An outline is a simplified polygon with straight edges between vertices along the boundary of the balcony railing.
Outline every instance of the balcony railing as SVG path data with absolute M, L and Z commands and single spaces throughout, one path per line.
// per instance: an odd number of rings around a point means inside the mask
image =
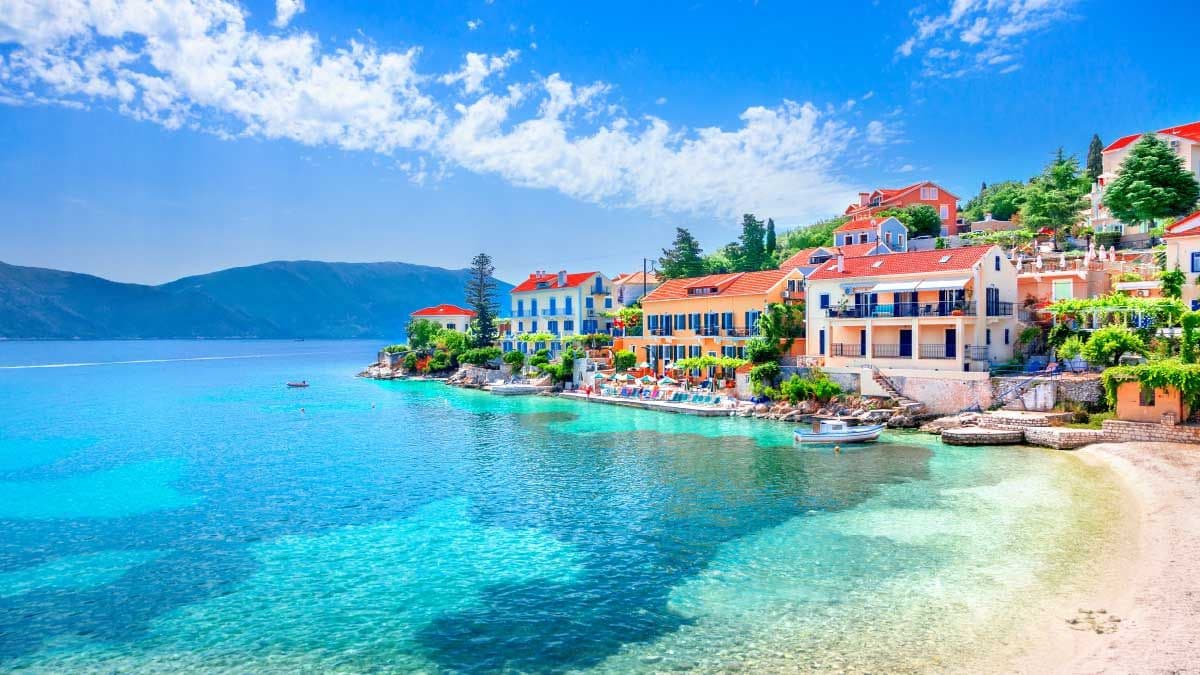
M 941 317 L 962 316 L 977 316 L 977 308 L 975 303 L 946 302 L 935 302 L 933 303 L 911 303 L 864 305 L 850 305 L 843 307 L 831 307 L 826 309 L 826 313 L 829 318 L 842 319 L 893 318 Z M 1011 307 L 1012 303 L 1006 303 Z
M 924 359 L 956 359 L 957 350 L 953 346 L 948 350 L 946 344 L 921 344 L 919 347 L 919 358 Z
M 988 361 L 990 349 L 988 346 L 968 346 L 966 349 L 966 355 L 969 360 L 984 361 Z
M 872 344 L 872 354 L 874 358 L 912 358 L 912 348 L 911 344 L 904 345 L 896 344 Z
M 986 312 L 988 317 L 1005 316 L 1012 316 L 1014 311 L 1014 302 L 992 302 L 990 303 L 986 303 Z
M 729 337 L 752 337 L 756 336 L 760 333 L 757 328 L 725 328 L 725 335 Z
M 702 326 L 695 329 L 695 334 L 703 336 L 718 336 L 720 332 L 719 327 L 712 325 Z
M 847 343 L 833 343 L 831 346 L 831 355 L 839 357 L 860 357 L 864 356 L 861 344 Z

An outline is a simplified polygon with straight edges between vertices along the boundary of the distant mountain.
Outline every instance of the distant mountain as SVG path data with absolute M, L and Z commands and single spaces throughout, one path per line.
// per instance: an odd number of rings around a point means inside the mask
M 223 337 L 256 338 L 374 338 L 401 339 L 410 313 L 422 307 L 445 302 L 464 304 L 464 286 L 469 272 L 395 262 L 373 263 L 330 263 L 314 261 L 279 261 L 188 277 L 159 286 L 119 283 L 86 274 L 0 264 L 0 338 L 72 338 L 95 339 Z M 512 285 L 497 280 L 498 300 L 506 296 Z

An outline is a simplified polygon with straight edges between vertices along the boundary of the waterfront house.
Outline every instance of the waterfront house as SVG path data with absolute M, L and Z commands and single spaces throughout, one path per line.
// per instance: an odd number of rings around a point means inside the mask
M 758 318 L 774 303 L 797 303 L 803 300 L 803 273 L 798 268 L 709 275 L 701 277 L 667 280 L 643 299 L 642 335 L 621 337 L 615 347 L 632 351 L 660 374 L 673 362 L 688 357 L 713 356 L 744 357 L 746 340 L 758 334 Z M 793 351 L 803 353 L 803 339 L 793 342 Z
M 446 329 L 464 332 L 468 330 L 471 322 L 477 314 L 472 310 L 451 304 L 446 303 L 420 309 L 410 315 L 412 320 L 429 320 Z
M 1090 224 L 1096 232 L 1117 232 L 1132 236 L 1143 235 L 1138 241 L 1148 240 L 1144 224 L 1129 226 L 1114 218 L 1103 205 L 1103 193 L 1108 184 L 1116 178 L 1122 164 L 1138 140 L 1142 137 L 1142 132 L 1120 137 L 1102 150 L 1102 172 L 1092 191 L 1091 200 L 1092 206 L 1089 214 Z M 1161 129 L 1153 133 L 1166 143 L 1182 161 L 1185 169 L 1192 172 L 1200 182 L 1200 121 Z
M 1182 289 L 1182 299 L 1189 308 L 1195 310 L 1200 309 L 1200 285 L 1195 283 L 1200 273 L 1200 210 L 1181 219 L 1167 229 L 1163 238 L 1166 248 L 1166 268 L 1171 271 L 1178 265 L 1185 275 L 1186 279 Z
M 1081 258 L 1064 259 L 1053 256 L 1048 256 L 1039 262 L 1038 258 L 1022 258 L 1017 264 L 1017 299 L 1024 306 L 1040 306 L 1060 300 L 1095 297 L 1106 294 L 1112 289 L 1111 276 L 1103 262 Z
M 632 273 L 623 273 L 612 279 L 612 291 L 614 302 L 617 307 L 630 306 L 640 301 L 642 297 L 659 286 L 661 282 L 653 272 L 645 272 L 640 271 Z
M 595 271 L 572 273 L 563 270 L 556 274 L 537 270 L 510 291 L 511 303 L 510 331 L 501 341 L 502 350 L 530 352 L 545 348 L 556 354 L 564 348 L 564 339 L 576 335 L 611 332 L 613 319 L 604 315 L 613 308 L 612 284 L 604 274 Z M 531 343 L 520 339 L 522 335 L 549 335 L 551 339 Z
M 868 244 L 881 244 L 887 249 L 876 252 L 902 252 L 907 250 L 908 230 L 899 220 L 894 217 L 886 218 L 868 218 L 860 220 L 851 220 L 836 229 L 834 233 L 835 246 L 844 246 Z
M 997 245 L 855 257 L 840 256 L 824 263 L 807 276 L 807 354 L 833 367 L 872 365 L 879 368 L 965 371 L 986 370 L 989 363 L 1011 359 L 1017 328 L 1015 308 L 1017 282 L 1015 268 Z
M 942 222 L 942 235 L 952 234 L 956 232 L 958 198 L 954 195 L 932 181 L 925 181 L 898 188 L 883 188 L 868 192 L 859 192 L 859 201 L 846 207 L 845 214 L 853 221 L 868 221 L 881 211 L 894 208 L 901 208 L 918 204 L 926 204 L 931 206 L 937 211 Z
M 1175 387 L 1169 385 L 1161 388 L 1149 387 L 1137 381 L 1126 381 L 1118 384 L 1116 394 L 1115 417 L 1120 420 L 1138 422 L 1161 423 L 1165 420 L 1175 425 L 1189 419 L 1191 411 L 1183 399 L 1181 392 Z

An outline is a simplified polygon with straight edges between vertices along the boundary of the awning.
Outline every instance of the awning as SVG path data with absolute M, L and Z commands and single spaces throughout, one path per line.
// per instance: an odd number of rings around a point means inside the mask
M 912 291 L 916 290 L 920 282 L 916 281 L 908 282 L 893 282 L 881 283 L 876 285 L 869 290 L 872 292 L 899 292 Z
M 971 280 L 968 276 L 967 278 L 936 280 L 927 280 L 919 282 L 916 290 L 943 290 L 964 288 Z

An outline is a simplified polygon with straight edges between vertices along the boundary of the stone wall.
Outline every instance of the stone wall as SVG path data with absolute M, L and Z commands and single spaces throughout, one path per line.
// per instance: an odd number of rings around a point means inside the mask
M 1071 401 L 1084 404 L 1090 409 L 1101 407 L 1106 407 L 1105 395 L 1100 376 L 1083 378 L 1059 378 L 1057 385 L 1057 396 L 1060 401 Z
M 1030 444 L 1062 450 L 1079 448 L 1089 444 L 1103 442 L 1109 439 L 1103 430 L 1089 429 L 1078 429 L 1058 427 L 1027 427 L 1024 432 L 1025 441 Z
M 859 393 L 861 390 L 861 375 L 857 372 L 836 372 L 826 371 L 826 375 L 840 386 L 845 393 Z
M 905 397 L 923 403 L 927 412 L 939 414 L 953 414 L 975 406 L 986 409 L 993 403 L 993 393 L 988 379 L 935 377 L 925 377 L 910 375 L 897 375 L 884 371 L 888 377 Z
M 1114 442 L 1163 442 L 1200 444 L 1200 426 L 1182 425 L 1168 425 L 1152 423 L 1134 422 L 1118 420 L 1105 420 L 1102 425 L 1106 441 Z

